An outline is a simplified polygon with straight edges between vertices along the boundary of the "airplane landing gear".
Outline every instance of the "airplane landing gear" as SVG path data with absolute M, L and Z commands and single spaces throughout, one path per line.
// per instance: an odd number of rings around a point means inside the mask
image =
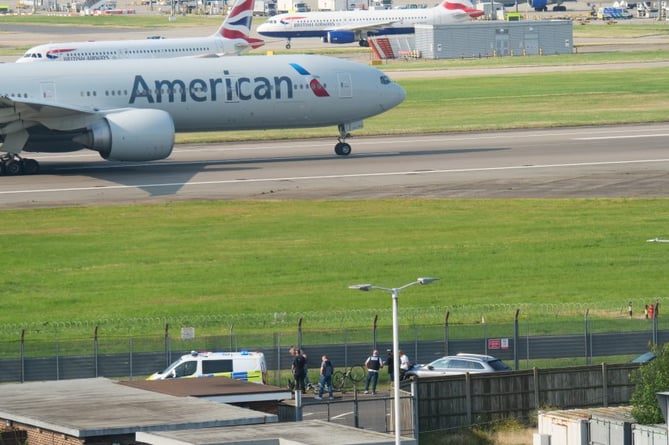
M 338 138 L 338 142 L 335 146 L 334 150 L 337 155 L 342 156 L 347 156 L 351 153 L 352 149 L 350 145 L 344 140 L 351 135 L 345 131 L 344 125 L 339 124 L 339 129 L 340 135 Z
M 368 40 L 364 39 L 361 39 L 359 42 L 359 46 L 362 47 L 369 47 L 369 43 Z
M 23 158 L 15 154 L 8 153 L 0 156 L 0 174 L 7 176 L 26 175 L 33 175 L 39 173 L 39 164 L 35 159 Z
M 286 43 L 285 47 L 287 50 L 291 49 L 291 39 L 289 38 Z

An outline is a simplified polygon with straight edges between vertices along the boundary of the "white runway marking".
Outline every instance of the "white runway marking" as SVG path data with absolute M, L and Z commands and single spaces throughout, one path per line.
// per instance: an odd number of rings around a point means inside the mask
M 182 182 L 147 184 L 119 185 L 42 189 L 13 190 L 0 191 L 0 195 L 39 193 L 58 193 L 76 191 L 94 191 L 140 188 L 180 187 L 204 185 L 211 185 L 292 181 L 376 177 L 392 176 L 444 174 L 498 171 L 520 170 L 554 168 L 564 168 L 596 166 L 669 162 L 669 158 L 661 159 L 636 160 L 578 163 L 511 166 L 501 167 L 488 167 L 453 169 L 387 172 L 329 175 L 285 177 L 246 179 L 238 179 Z

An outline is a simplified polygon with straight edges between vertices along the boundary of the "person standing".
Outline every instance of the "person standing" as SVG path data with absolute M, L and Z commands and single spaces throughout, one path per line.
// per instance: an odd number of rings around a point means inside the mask
M 383 365 L 381 358 L 380 358 L 378 350 L 374 350 L 371 356 L 368 357 L 365 362 L 365 365 L 367 369 L 367 374 L 364 393 L 367 394 L 369 393 L 369 387 L 371 382 L 372 390 L 372 394 L 375 395 L 379 372 Z
M 291 369 L 293 376 L 295 380 L 295 390 L 304 393 L 305 391 L 305 368 L 306 360 L 300 350 L 294 347 L 293 352 L 293 359 Z
M 319 382 L 320 386 L 318 395 L 314 399 L 318 400 L 322 400 L 323 394 L 326 387 L 327 387 L 329 394 L 329 400 L 333 400 L 332 376 L 334 372 L 334 368 L 331 362 L 326 355 L 323 355 L 319 373 Z
M 400 364 L 400 380 L 404 380 L 405 373 L 412 367 L 411 363 L 408 356 L 401 350 L 400 350 L 398 356 L 399 354 Z
M 385 365 L 387 368 L 387 370 L 389 378 L 389 386 L 393 386 L 392 385 L 394 381 L 393 376 L 394 378 L 394 361 L 393 352 L 390 348 L 387 351 L 387 356 L 386 360 Z

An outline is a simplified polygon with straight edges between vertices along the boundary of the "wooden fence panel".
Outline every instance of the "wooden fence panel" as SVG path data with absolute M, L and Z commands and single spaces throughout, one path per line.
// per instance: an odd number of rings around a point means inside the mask
M 419 432 L 455 429 L 510 418 L 528 419 L 539 409 L 546 408 L 566 409 L 627 404 L 634 389 L 629 377 L 638 368 L 636 364 L 602 365 L 596 365 L 551 369 L 539 369 L 487 374 L 473 374 L 419 379 L 416 384 L 416 402 Z

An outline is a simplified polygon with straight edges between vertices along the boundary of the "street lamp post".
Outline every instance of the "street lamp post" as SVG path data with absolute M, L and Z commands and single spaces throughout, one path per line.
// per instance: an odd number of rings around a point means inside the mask
M 418 284 L 424 285 L 429 284 L 439 279 L 432 277 L 423 277 L 397 288 L 390 288 L 368 284 L 351 285 L 349 288 L 364 291 L 369 291 L 375 289 L 390 293 L 392 297 L 392 312 L 393 334 L 393 381 L 394 403 L 394 422 L 395 444 L 400 445 L 401 440 L 400 404 L 399 373 L 400 365 L 398 356 L 399 346 L 398 298 L 400 291 L 408 287 Z

